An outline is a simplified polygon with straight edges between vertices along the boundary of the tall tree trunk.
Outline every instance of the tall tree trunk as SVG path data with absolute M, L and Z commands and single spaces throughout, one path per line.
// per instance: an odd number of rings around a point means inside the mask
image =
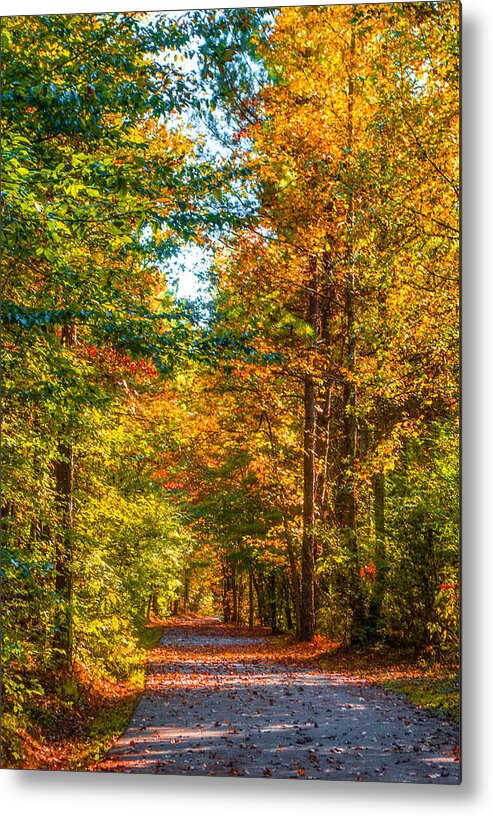
M 368 637 L 371 642 L 375 642 L 378 637 L 378 629 L 381 616 L 381 610 L 385 588 L 386 566 L 385 531 L 385 475 L 381 472 L 377 472 L 373 478 L 374 517 L 375 537 L 375 563 L 376 575 L 368 615 Z
M 73 444 L 64 440 L 58 443 L 58 459 L 55 463 L 55 501 L 58 518 L 58 527 L 55 539 L 55 590 L 58 602 L 55 609 L 52 645 L 55 663 L 59 667 L 70 672 L 72 667 L 73 653 L 73 490 L 74 468 Z M 69 348 L 76 344 L 76 330 L 74 325 L 63 327 L 61 340 L 64 347 Z
M 345 484 L 344 497 L 344 525 L 347 543 L 351 557 L 350 600 L 353 614 L 352 618 L 350 638 L 352 643 L 362 642 L 365 638 L 365 614 L 359 568 L 357 529 L 357 513 L 354 480 L 354 465 L 357 448 L 357 431 L 356 413 L 357 393 L 351 377 L 345 379 L 343 398 L 343 411 L 346 455 L 345 460 L 346 472 L 350 474 Z M 355 278 L 353 252 L 351 241 L 351 234 L 354 227 L 354 196 L 350 188 L 346 220 L 348 231 L 348 238 L 346 248 L 346 263 L 348 270 L 346 277 L 345 304 L 347 340 L 347 353 L 346 366 L 349 372 L 353 372 L 355 367 L 356 348 L 354 291 L 355 287 Z M 352 22 L 348 71 L 348 118 L 347 122 L 348 138 L 348 163 L 352 160 L 354 133 L 355 64 L 356 40 L 354 23 Z
M 257 597 L 257 601 L 260 624 L 264 627 L 266 618 L 263 599 L 263 595 L 260 576 L 258 579 L 253 571 L 252 573 L 252 577 Z
M 315 399 L 313 378 L 306 374 L 305 383 L 304 406 L 305 416 L 304 439 L 303 501 L 302 571 L 301 576 L 301 606 L 300 641 L 310 641 L 313 637 L 315 630 L 314 579 L 315 538 L 314 533 L 315 513 L 314 515 L 315 469 L 314 438 L 315 428 Z
M 190 584 L 190 568 L 186 568 L 184 572 L 184 608 L 183 610 L 185 615 L 188 613 L 189 609 Z
M 315 564 L 315 535 L 314 531 L 315 519 L 316 463 L 315 451 L 316 437 L 316 415 L 315 386 L 312 368 L 316 339 L 309 358 L 309 368 L 304 377 L 304 431 L 303 454 L 303 528 L 302 549 L 300 641 L 311 641 L 315 632 L 315 591 L 314 586 Z M 315 338 L 318 338 L 319 324 L 319 307 L 317 265 L 316 257 L 310 261 L 311 273 L 309 292 L 307 320 L 309 324 L 315 331 Z
M 288 631 L 292 631 L 293 627 L 293 623 L 291 611 L 290 600 L 290 595 L 292 595 L 292 592 L 290 592 L 290 585 L 288 579 L 284 576 L 283 584 L 284 606 L 286 620 L 286 624 Z
M 237 625 L 238 621 L 238 597 L 236 573 L 236 568 L 233 563 L 230 568 L 231 574 L 232 598 L 232 623 Z
M 160 618 L 159 598 L 157 589 L 153 588 L 152 595 L 152 611 L 153 613 L 156 618 Z
M 330 252 L 324 251 L 322 258 L 322 279 L 320 283 L 320 307 L 319 330 L 323 356 L 323 385 L 316 425 L 316 463 L 317 467 L 316 480 L 316 513 L 321 522 L 327 522 L 327 510 L 329 498 L 328 483 L 328 469 L 331 438 L 330 433 L 333 387 L 334 378 L 331 370 L 333 365 L 331 350 L 333 339 L 331 333 L 331 324 L 333 293 L 333 266 Z M 322 548 L 320 540 L 316 540 L 316 559 L 322 555 Z
M 279 488 L 283 526 L 290 571 L 296 626 L 296 635 L 299 640 L 300 635 L 301 615 L 301 604 L 300 579 L 292 536 L 289 526 L 288 513 L 288 504 L 282 478 L 279 472 L 275 440 L 269 415 L 266 410 L 262 413 L 267 425 L 272 457 L 274 461 L 274 469 L 278 483 Z
M 225 561 L 223 564 L 223 622 L 227 624 L 231 622 L 231 607 L 229 597 L 229 585 L 228 566 Z
M 300 640 L 301 622 L 301 601 L 300 578 L 297 566 L 293 543 L 286 514 L 283 509 L 283 521 L 290 572 L 291 584 L 291 588 L 293 599 L 296 637 Z
M 238 576 L 237 583 L 237 605 L 236 622 L 238 625 L 242 625 L 242 613 L 243 591 L 244 587 L 243 582 L 243 577 L 241 571 Z
M 357 446 L 356 397 L 356 390 L 351 380 L 346 379 L 343 391 L 344 440 L 345 454 L 344 458 L 346 475 L 343 479 L 343 493 L 342 497 L 343 511 L 342 523 L 347 545 L 351 558 L 350 593 L 350 601 L 352 609 L 351 643 L 359 643 L 365 640 L 365 614 L 359 568 L 358 538 L 357 523 L 357 509 L 354 479 L 354 471 Z M 354 277 L 351 273 L 346 286 L 346 313 L 348 338 L 347 343 L 347 366 L 349 371 L 354 370 L 355 352 L 354 313 Z
M 55 663 L 61 668 L 70 670 L 72 663 L 72 628 L 73 576 L 72 572 L 73 560 L 73 543 L 72 539 L 73 517 L 73 445 L 59 442 L 58 451 L 58 460 L 55 464 L 56 502 L 59 525 L 55 539 L 55 590 L 58 602 L 55 609 L 54 630 L 52 645 L 55 657 Z
M 277 620 L 277 608 L 276 585 L 276 575 L 274 571 L 272 571 L 269 578 L 269 601 L 270 623 L 272 634 L 277 634 L 279 630 Z
M 146 617 L 148 623 L 151 619 L 151 611 L 156 618 L 160 618 L 160 612 L 158 594 L 156 588 L 153 588 L 149 595 L 148 599 Z
M 254 623 L 254 594 L 253 577 L 252 572 L 250 569 L 248 579 L 248 587 L 249 621 L 249 627 L 253 629 Z

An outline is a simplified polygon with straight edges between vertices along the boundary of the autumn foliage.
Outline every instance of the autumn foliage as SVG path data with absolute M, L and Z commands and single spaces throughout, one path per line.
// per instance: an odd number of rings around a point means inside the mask
M 352 646 L 399 645 L 455 665 L 459 638 L 458 378 L 459 355 L 458 2 L 216 10 L 173 15 L 111 14 L 6 18 L 2 26 L 3 68 L 2 89 L 3 417 L 2 563 L 4 719 L 9 729 L 36 718 L 54 676 L 63 697 L 76 673 L 117 683 L 137 672 L 143 658 L 137 642 L 147 621 L 178 613 L 219 614 L 225 624 L 263 626 L 312 645 L 316 636 Z M 207 291 L 203 298 L 179 298 L 175 287 L 178 261 L 192 251 Z

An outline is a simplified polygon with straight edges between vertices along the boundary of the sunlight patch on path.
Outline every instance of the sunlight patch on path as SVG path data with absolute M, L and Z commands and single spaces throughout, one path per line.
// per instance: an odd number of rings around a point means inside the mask
M 113 772 L 196 775 L 409 782 L 458 784 L 459 764 L 454 761 L 459 729 L 409 704 L 399 696 L 365 682 L 334 673 L 327 674 L 310 667 L 290 666 L 276 657 L 274 640 L 271 657 L 257 650 L 270 642 L 268 637 L 245 637 L 224 635 L 224 625 L 202 631 L 193 624 L 168 627 L 150 664 L 147 690 L 137 708 L 128 729 L 94 770 Z

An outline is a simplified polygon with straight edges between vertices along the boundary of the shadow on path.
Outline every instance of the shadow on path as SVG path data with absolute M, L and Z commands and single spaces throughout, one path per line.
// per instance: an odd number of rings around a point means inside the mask
M 180 620 L 166 627 L 159 646 L 151 653 L 145 694 L 138 705 L 127 730 L 93 771 L 214 776 L 236 776 L 456 784 L 460 782 L 460 768 L 453 753 L 459 737 L 458 727 L 441 720 L 381 688 L 343 674 L 323 672 L 313 664 L 276 653 L 276 640 L 265 630 L 228 626 L 206 619 L 202 621 Z

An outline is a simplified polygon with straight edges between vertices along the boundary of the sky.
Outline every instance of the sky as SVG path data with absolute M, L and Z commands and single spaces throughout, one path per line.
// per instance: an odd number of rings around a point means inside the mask
M 210 256 L 197 245 L 191 244 L 177 255 L 162 264 L 162 268 L 167 277 L 168 283 L 176 298 L 183 298 L 194 300 L 198 298 L 208 299 L 210 290 L 207 284 L 205 275 L 209 262 Z M 211 133 L 205 124 L 192 116 L 188 108 L 184 109 L 172 119 L 172 126 L 185 129 L 195 137 L 201 137 L 202 151 L 211 157 L 215 156 L 219 159 L 227 154 L 225 148 Z M 162 62 L 171 64 L 175 69 L 179 67 L 185 74 L 198 74 L 200 68 L 199 61 L 196 55 L 192 58 L 182 55 L 175 61 L 176 54 L 171 54 L 161 53 Z M 150 19 L 165 15 L 176 19 L 186 14 L 186 9 L 156 11 L 149 14 Z
M 200 280 L 200 274 L 203 274 L 207 266 L 207 257 L 203 250 L 199 247 L 191 245 L 190 247 L 182 251 L 178 256 L 167 261 L 165 270 L 168 276 L 168 282 L 177 298 L 184 298 L 193 300 L 200 296 L 206 295 L 207 291 L 207 285 Z

